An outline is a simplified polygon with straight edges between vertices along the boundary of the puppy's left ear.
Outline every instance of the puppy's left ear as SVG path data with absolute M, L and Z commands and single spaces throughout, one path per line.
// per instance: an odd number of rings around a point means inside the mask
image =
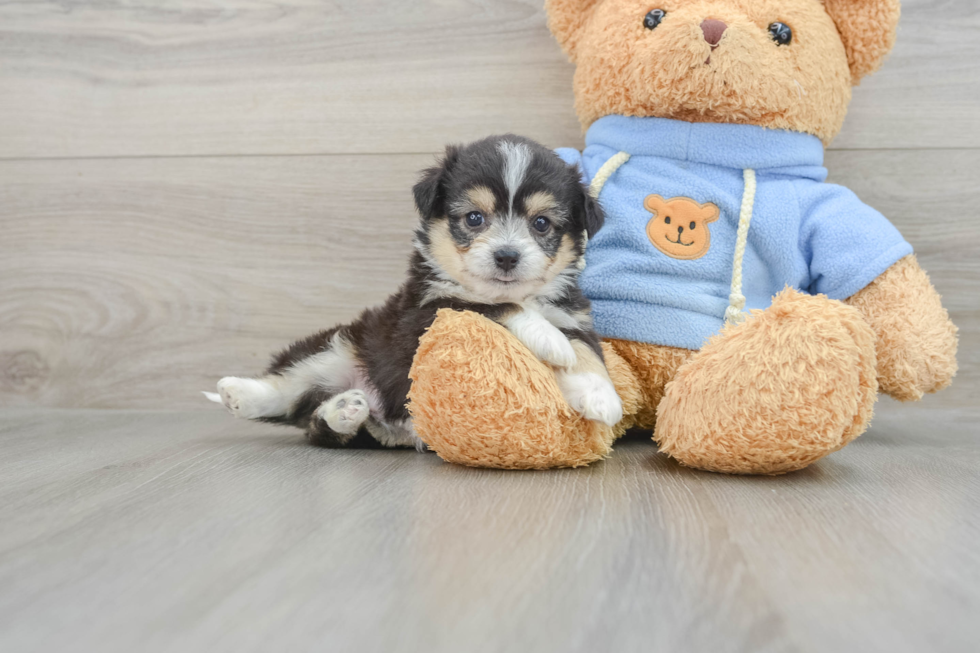
M 589 238 L 590 239 L 600 230 L 604 223 L 605 218 L 604 213 L 598 201 L 591 194 L 588 186 L 581 184 L 584 201 L 584 218 L 586 231 Z
M 426 221 L 445 213 L 445 182 L 448 174 L 456 164 L 459 158 L 461 147 L 451 145 L 446 147 L 444 156 L 436 165 L 423 171 L 420 179 L 413 188 L 416 207 L 421 217 Z

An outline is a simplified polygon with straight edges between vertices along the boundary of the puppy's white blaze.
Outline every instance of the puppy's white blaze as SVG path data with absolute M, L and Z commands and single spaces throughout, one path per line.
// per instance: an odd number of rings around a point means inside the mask
M 616 425 L 623 417 L 623 410 L 622 403 L 611 381 L 595 373 L 571 373 L 560 371 L 556 377 L 561 392 L 571 407 L 589 420 L 598 421 L 612 427 Z
M 266 417 L 282 416 L 287 413 L 289 405 L 282 393 L 272 384 L 264 380 L 233 377 L 225 377 L 217 382 L 218 393 L 223 404 L 237 417 L 248 419 L 255 419 Z
M 510 331 L 536 356 L 543 361 L 559 368 L 573 367 L 577 361 L 577 356 L 567 337 L 536 310 L 526 309 L 504 319 L 504 326 Z
M 513 210 L 514 198 L 524 178 L 533 157 L 531 150 L 524 144 L 502 141 L 498 146 L 504 158 L 504 166 L 503 177 L 509 193 L 509 210 Z

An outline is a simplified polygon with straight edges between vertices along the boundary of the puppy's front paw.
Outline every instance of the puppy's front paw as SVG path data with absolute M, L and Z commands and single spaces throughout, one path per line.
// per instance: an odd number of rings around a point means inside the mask
M 616 425 L 623 418 L 623 410 L 622 403 L 612 383 L 607 379 L 595 373 L 568 373 L 560 372 L 557 376 L 558 383 L 564 397 L 571 407 L 588 419 L 601 422 L 611 427 Z
M 559 368 L 568 368 L 574 366 L 577 361 L 577 356 L 568 338 L 559 330 L 548 323 L 546 327 L 534 329 L 524 335 L 527 339 L 525 343 L 536 356 L 543 361 Z
M 505 322 L 505 326 L 539 359 L 558 368 L 566 368 L 574 366 L 577 361 L 577 356 L 568 338 L 556 327 L 535 311 L 526 310 L 513 315 Z
M 346 435 L 352 435 L 362 426 L 369 416 L 370 409 L 365 393 L 357 388 L 337 395 L 326 401 L 317 409 L 316 416 L 327 423 L 330 429 L 339 434 Z
M 279 411 L 279 394 L 269 383 L 256 379 L 232 377 L 224 377 L 217 384 L 218 394 L 223 405 L 235 416 L 246 419 L 254 419 L 276 415 Z

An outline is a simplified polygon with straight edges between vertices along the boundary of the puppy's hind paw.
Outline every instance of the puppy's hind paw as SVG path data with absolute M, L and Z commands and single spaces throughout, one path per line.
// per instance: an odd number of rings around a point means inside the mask
M 559 373 L 557 377 L 558 383 L 564 397 L 571 407 L 589 420 L 601 422 L 611 427 L 616 425 L 623 418 L 623 408 L 621 400 L 611 382 L 607 379 L 595 373 Z
M 278 391 L 267 382 L 256 379 L 232 377 L 224 377 L 217 384 L 218 396 L 221 402 L 234 416 L 246 419 L 255 419 L 280 415 L 284 413 L 281 396 Z M 204 393 L 211 401 L 214 393 Z
M 316 412 L 316 417 L 326 422 L 330 429 L 341 435 L 352 435 L 362 426 L 369 416 L 370 410 L 367 398 L 364 392 L 358 389 L 353 389 L 337 395 L 322 403 Z

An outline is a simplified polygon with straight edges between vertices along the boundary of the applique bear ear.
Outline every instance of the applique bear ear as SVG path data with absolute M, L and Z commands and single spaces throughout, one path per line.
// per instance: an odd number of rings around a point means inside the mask
M 644 208 L 651 213 L 654 214 L 654 217 L 658 217 L 660 213 L 664 211 L 666 207 L 666 202 L 662 196 L 658 195 L 648 195 L 644 201 Z
M 720 210 L 718 206 L 712 203 L 707 203 L 700 206 L 702 219 L 704 223 L 711 223 L 717 220 L 720 215 Z
M 548 17 L 548 27 L 571 61 L 575 64 L 576 58 L 576 46 L 583 30 L 591 18 L 595 9 L 603 0 L 545 0 L 545 6 Z
M 900 0 L 824 0 L 825 9 L 834 21 L 844 45 L 852 78 L 852 84 L 857 85 L 863 77 L 877 70 L 893 47 L 900 14 Z

